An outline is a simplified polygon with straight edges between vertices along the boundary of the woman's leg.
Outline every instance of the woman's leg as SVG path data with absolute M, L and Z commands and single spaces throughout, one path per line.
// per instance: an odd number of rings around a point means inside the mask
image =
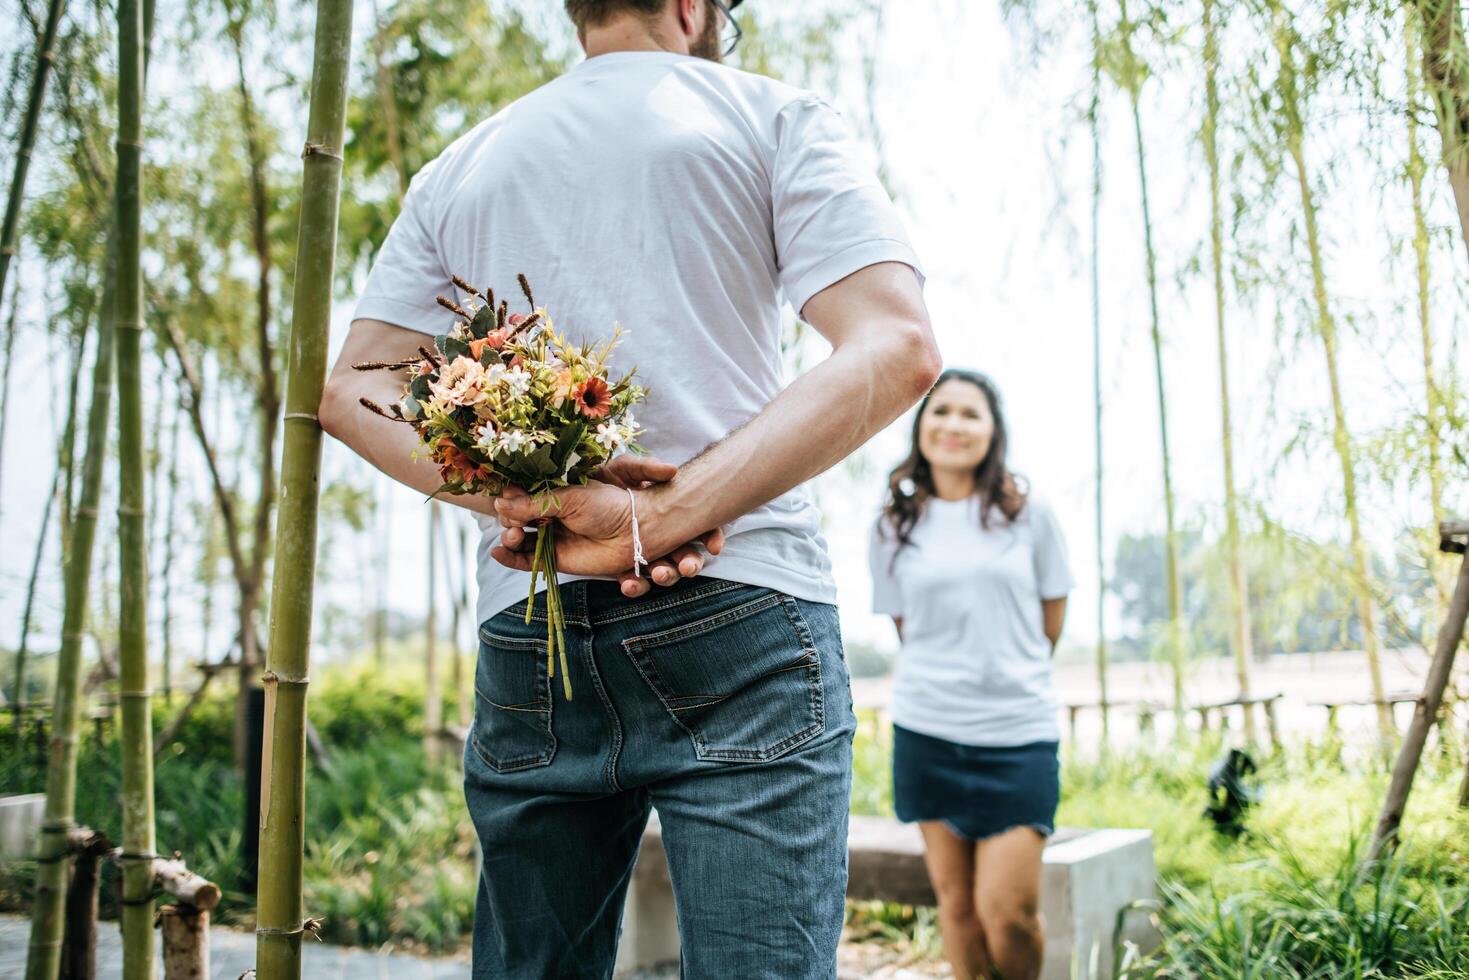
M 975 902 L 975 845 L 956 834 L 940 821 L 919 823 L 925 842 L 925 860 L 938 902 L 940 924 L 946 957 L 952 966 L 956 980 L 986 980 L 991 977 L 984 933 Z
M 1044 928 L 1039 912 L 1039 887 L 1045 838 L 1032 827 L 1018 827 L 978 842 L 975 903 L 990 957 L 998 974 L 1008 980 L 1035 980 L 1040 974 L 1044 945 Z

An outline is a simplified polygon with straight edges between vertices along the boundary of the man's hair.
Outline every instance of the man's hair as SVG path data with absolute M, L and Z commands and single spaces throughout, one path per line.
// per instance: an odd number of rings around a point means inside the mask
M 645 17 L 654 17 L 661 13 L 666 5 L 667 0 L 565 0 L 565 10 L 579 32 L 606 23 L 613 15 L 626 11 L 635 13 Z

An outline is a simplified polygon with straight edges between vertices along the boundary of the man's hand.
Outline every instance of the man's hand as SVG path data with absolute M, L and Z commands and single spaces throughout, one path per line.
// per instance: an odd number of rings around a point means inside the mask
M 672 479 L 678 468 L 651 457 L 622 456 L 610 462 L 592 474 L 597 483 L 557 491 L 560 508 L 552 506 L 542 514 L 541 502 L 515 487 L 494 503 L 501 522 L 507 525 L 498 547 L 492 549 L 492 557 L 506 567 L 529 571 L 533 560 L 534 540 L 522 528 L 543 516 L 556 516 L 562 526 L 557 533 L 557 569 L 574 574 L 618 574 L 622 593 L 630 598 L 646 594 L 651 588 L 648 580 L 628 569 L 632 553 L 631 510 L 627 489 L 640 490 Z M 695 544 L 701 544 L 711 555 L 721 552 L 724 539 L 722 529 L 717 528 L 651 562 L 646 575 L 659 585 L 669 586 L 684 578 L 694 577 L 703 569 L 704 557 Z

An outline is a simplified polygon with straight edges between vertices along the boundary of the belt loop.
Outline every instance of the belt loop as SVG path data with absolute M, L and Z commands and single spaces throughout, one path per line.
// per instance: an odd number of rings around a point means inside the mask
M 576 624 L 591 629 L 591 617 L 588 598 L 589 580 L 582 579 L 574 582 L 573 612 L 574 610 L 573 620 Z

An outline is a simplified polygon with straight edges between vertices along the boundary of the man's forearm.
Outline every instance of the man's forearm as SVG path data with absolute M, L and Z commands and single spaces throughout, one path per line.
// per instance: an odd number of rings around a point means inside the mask
M 324 394 L 319 416 L 324 429 L 386 475 L 428 496 L 436 492 L 442 483 L 437 466 L 425 457 L 414 460 L 414 452 L 422 447 L 418 436 L 409 425 L 380 417 L 360 404 L 360 399 L 366 397 L 385 409 L 399 399 L 403 383 L 403 374 L 389 371 L 351 372 L 349 351 L 344 351 Z M 438 499 L 481 513 L 493 515 L 493 499 L 479 495 L 460 495 L 444 494 Z
M 650 515 L 645 530 L 657 547 L 686 540 L 737 518 L 834 466 L 910 408 L 933 383 L 941 366 L 921 305 L 917 316 L 895 315 L 887 329 L 854 331 L 852 339 L 837 345 L 830 357 L 795 381 L 751 421 L 683 467 L 672 482 L 649 491 Z

